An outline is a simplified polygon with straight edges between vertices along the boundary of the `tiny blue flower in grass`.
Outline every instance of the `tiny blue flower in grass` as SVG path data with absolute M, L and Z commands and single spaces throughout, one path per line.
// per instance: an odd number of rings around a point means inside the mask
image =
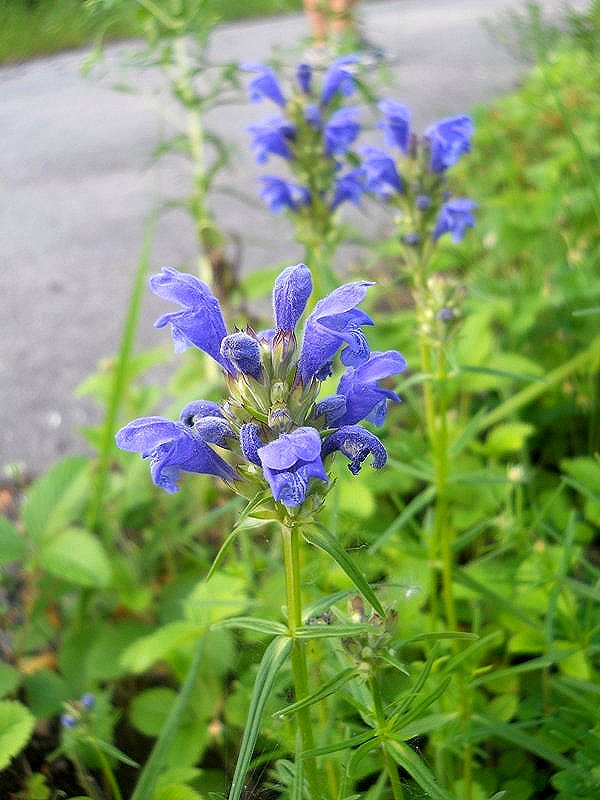
M 385 449 L 377 437 L 357 424 L 365 419 L 380 425 L 385 417 L 387 403 L 399 401 L 395 392 L 378 384 L 405 369 L 405 361 L 397 351 L 371 352 L 362 327 L 374 323 L 359 307 L 372 283 L 363 281 L 346 284 L 319 301 L 306 320 L 297 356 L 296 332 L 312 291 L 311 271 L 302 263 L 285 268 L 275 280 L 273 291 L 274 329 L 257 334 L 250 329 L 227 334 L 219 305 L 206 286 L 192 276 L 170 269 L 151 279 L 150 286 L 157 294 L 183 306 L 183 311 L 161 317 L 185 336 L 185 343 L 194 345 L 209 354 L 222 366 L 229 394 L 222 404 L 200 399 L 185 406 L 177 422 L 153 415 L 132 421 L 116 434 L 117 445 L 149 459 L 152 482 L 169 492 L 178 491 L 181 472 L 210 474 L 227 482 L 235 491 L 249 498 L 260 492 L 271 494 L 272 514 L 278 518 L 278 509 L 305 506 L 313 514 L 322 504 L 329 484 L 328 465 L 336 450 L 348 457 L 350 469 L 355 475 L 370 452 L 374 468 L 382 467 L 386 459 Z M 348 368 L 339 381 L 337 395 L 318 401 L 321 380 L 329 373 L 339 352 L 341 362 Z

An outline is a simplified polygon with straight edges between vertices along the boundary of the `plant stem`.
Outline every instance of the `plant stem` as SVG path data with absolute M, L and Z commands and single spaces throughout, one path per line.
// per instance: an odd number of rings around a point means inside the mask
M 302 613 L 299 546 L 299 531 L 295 525 L 288 526 L 281 524 L 287 605 L 288 629 L 293 642 L 291 657 L 296 702 L 308 697 L 308 673 L 305 648 L 305 643 L 296 637 L 296 632 L 302 625 Z M 314 740 L 309 709 L 305 707 L 297 712 L 296 716 L 301 734 L 304 751 L 314 749 Z M 311 799 L 317 800 L 321 796 L 314 758 L 307 758 L 302 761 L 307 780 Z
M 404 794 L 400 780 L 396 763 L 390 754 L 385 740 L 386 720 L 385 714 L 379 686 L 376 676 L 373 674 L 369 680 L 369 685 L 374 704 L 378 733 L 381 743 L 385 767 L 390 783 L 394 800 L 404 800 Z

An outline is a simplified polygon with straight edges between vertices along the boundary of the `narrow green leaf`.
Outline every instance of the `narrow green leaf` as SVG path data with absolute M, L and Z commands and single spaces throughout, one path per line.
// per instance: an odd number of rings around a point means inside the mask
M 127 765 L 138 769 L 140 765 L 112 744 L 103 741 L 96 738 L 92 741 L 96 747 L 121 762 Z
M 434 690 L 410 707 L 407 713 L 399 715 L 395 714 L 390 716 L 389 722 L 393 730 L 397 732 L 403 731 L 404 724 L 408 724 L 422 716 L 424 711 L 428 708 L 446 692 L 451 679 L 448 677 L 441 682 Z M 405 739 L 410 737 L 404 736 Z
M 317 758 L 322 756 L 344 751 L 361 745 L 374 738 L 374 732 L 370 730 L 364 733 L 356 735 L 340 742 L 306 751 L 302 754 L 303 759 L 312 758 Z
M 390 538 L 403 528 L 405 524 L 409 521 L 424 508 L 432 502 L 435 497 L 436 491 L 435 486 L 428 486 L 413 498 L 394 521 L 376 540 L 369 548 L 369 552 L 374 553 L 378 552 Z
M 195 687 L 203 658 L 205 642 L 201 641 L 196 649 L 185 679 L 178 696 L 172 707 L 161 733 L 140 775 L 130 800 L 145 800 L 152 795 L 157 783 L 172 742 L 178 730 L 185 713 Z
M 515 724 L 506 723 L 496 719 L 487 718 L 479 714 L 473 714 L 473 721 L 482 727 L 485 732 L 504 740 L 512 746 L 516 745 L 529 752 L 566 771 L 585 777 L 586 773 L 562 755 L 547 745 L 542 741 Z
M 434 641 L 452 639 L 478 640 L 479 636 L 476 634 L 468 632 L 452 631 L 442 631 L 440 632 L 422 633 L 401 641 L 400 646 L 404 646 L 420 641 Z
M 493 600 L 496 608 L 504 610 L 525 623 L 530 627 L 537 631 L 539 627 L 537 621 L 533 620 L 523 611 L 517 606 L 507 600 L 488 586 L 478 581 L 458 567 L 453 573 L 453 577 L 455 581 L 483 596 Z
M 292 639 L 273 639 L 266 649 L 260 664 L 254 687 L 239 754 L 229 794 L 227 800 L 240 800 L 244 789 L 246 777 L 259 731 L 263 711 L 276 679 L 278 672 L 289 656 L 292 646 Z
M 304 608 L 303 617 L 306 621 L 326 611 L 341 600 L 345 599 L 353 594 L 353 589 L 347 589 L 345 590 L 341 590 L 325 597 L 318 599 Z
M 334 693 L 338 689 L 350 680 L 357 675 L 355 668 L 350 667 L 341 672 L 321 687 L 320 689 L 299 701 L 293 703 L 274 713 L 273 717 L 282 717 L 296 712 L 315 703 L 320 701 Z
M 244 524 L 253 511 L 264 501 L 268 494 L 266 490 L 258 494 L 251 500 L 250 500 L 242 511 L 237 522 L 222 544 L 207 574 L 206 581 L 209 581 L 222 562 L 229 548 L 235 539 L 243 529 Z
M 385 618 L 385 612 L 376 595 L 364 576 L 336 539 L 324 526 L 318 525 L 319 531 L 312 527 L 309 532 L 304 532 L 304 537 L 307 541 L 330 555 L 354 584 L 356 588 L 381 616 Z
M 129 370 L 145 286 L 145 281 L 150 258 L 156 220 L 156 214 L 152 213 L 148 221 L 144 235 L 141 253 L 135 274 L 119 348 L 105 419 L 103 424 L 97 464 L 94 471 L 93 489 L 88 511 L 87 520 L 88 529 L 94 531 L 98 524 L 109 474 L 111 457 L 116 447 L 114 439 L 120 407 L 127 391 Z
M 418 754 L 402 741 L 390 738 L 388 741 L 388 750 L 398 765 L 402 767 L 416 782 L 426 793 L 431 800 L 455 800 L 443 787 L 441 787 L 438 783 L 435 777 L 426 766 L 423 760 Z
M 363 634 L 381 634 L 381 629 L 375 626 L 366 624 L 345 624 L 323 625 L 318 624 L 299 627 L 296 631 L 296 637 L 303 640 L 330 638 L 336 638 L 357 636 Z
M 274 635 L 283 636 L 287 634 L 287 627 L 281 623 L 274 621 L 251 617 L 235 617 L 220 621 L 212 625 L 210 629 L 229 628 L 241 628 Z

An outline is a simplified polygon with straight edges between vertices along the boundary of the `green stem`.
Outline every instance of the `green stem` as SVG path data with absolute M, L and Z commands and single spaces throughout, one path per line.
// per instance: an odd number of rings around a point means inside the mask
M 308 697 L 308 673 L 305 648 L 305 643 L 296 637 L 296 632 L 302 625 L 302 608 L 300 575 L 299 532 L 296 526 L 290 526 L 281 524 L 282 536 L 284 568 L 286 590 L 288 625 L 289 634 L 293 641 L 291 658 L 295 697 L 296 702 Z M 305 707 L 298 711 L 296 715 L 302 739 L 303 751 L 311 750 L 315 747 L 309 709 Z M 312 799 L 317 800 L 321 796 L 314 758 L 307 758 L 302 761 Z
M 94 532 L 99 521 L 106 489 L 111 460 L 115 447 L 114 437 L 119 411 L 126 393 L 131 359 L 140 312 L 153 239 L 156 215 L 152 214 L 146 226 L 141 253 L 136 272 L 117 358 L 100 442 L 98 460 L 95 466 L 93 489 L 87 516 L 87 527 Z
M 386 730 L 386 718 L 380 691 L 376 676 L 374 674 L 369 680 L 369 685 L 374 704 L 377 723 L 378 736 L 381 742 L 385 768 L 388 775 L 394 800 L 404 800 L 404 795 L 396 763 L 389 753 L 385 738 Z
M 142 771 L 130 800 L 146 800 L 151 797 L 155 789 L 158 777 L 165 763 L 169 748 L 180 726 L 180 722 L 187 708 L 196 683 L 203 657 L 204 649 L 203 639 L 197 646 L 185 679 L 178 696 L 170 711 L 165 724 Z

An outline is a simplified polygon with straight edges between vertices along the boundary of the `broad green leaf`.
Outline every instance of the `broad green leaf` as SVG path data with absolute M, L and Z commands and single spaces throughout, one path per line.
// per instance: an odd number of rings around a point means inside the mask
M 376 595 L 364 576 L 346 552 L 340 545 L 337 539 L 323 526 L 318 526 L 318 529 L 312 528 L 308 531 L 304 531 L 304 537 L 307 541 L 330 555 L 350 579 L 358 591 L 382 617 L 386 616 L 385 612 Z
M 22 560 L 26 554 L 26 542 L 24 537 L 6 517 L 0 515 L 0 566 L 16 561 Z
M 148 669 L 156 662 L 163 659 L 177 648 L 199 639 L 206 631 L 205 626 L 190 622 L 177 621 L 166 625 L 149 635 L 137 640 L 124 651 L 121 657 L 121 664 L 125 670 L 135 673 L 141 673 Z
M 39 479 L 34 483 L 27 494 L 23 510 L 23 518 L 28 536 L 35 540 L 46 538 L 56 531 L 70 524 L 82 507 L 88 488 L 88 473 L 89 459 L 84 457 L 70 457 L 59 462 L 52 467 Z
M 203 796 L 190 787 L 183 784 L 169 784 L 158 788 L 152 797 L 152 800 L 202 800 Z
M 141 692 L 134 697 L 129 708 L 129 717 L 132 724 L 139 732 L 149 737 L 156 737 L 160 732 L 173 704 L 177 698 L 177 693 L 174 689 L 167 687 L 154 687 Z
M 513 422 L 501 424 L 492 429 L 486 438 L 485 449 L 488 454 L 496 456 L 517 452 L 522 449 L 527 438 L 534 433 L 535 427 L 527 423 Z
M 111 577 L 111 568 L 109 559 L 102 545 L 96 536 L 83 529 L 77 528 L 69 528 L 56 534 L 44 544 L 38 553 L 36 560 L 41 568 L 59 578 L 82 586 L 103 588 L 109 585 Z
M 1 660 L 0 665 L 0 697 L 13 692 L 18 685 L 20 680 L 20 676 L 18 671 L 7 663 Z
M 64 678 L 55 672 L 47 669 L 41 669 L 24 677 L 23 682 L 26 694 L 28 708 L 38 719 L 50 717 L 61 712 L 64 702 L 70 698 L 69 688 Z
M 184 603 L 184 614 L 186 618 L 196 624 L 208 627 L 218 621 L 238 614 L 246 609 L 250 603 L 246 593 L 246 585 L 244 579 L 218 572 L 210 581 L 203 580 L 194 588 Z
M 25 706 L 16 701 L 4 700 L 0 702 L 0 771 L 8 766 L 12 758 L 22 750 L 28 742 L 34 727 L 35 719 Z
M 240 800 L 244 791 L 246 775 L 251 762 L 254 748 L 258 735 L 263 712 L 279 671 L 289 656 L 292 646 L 292 640 L 287 639 L 274 639 L 267 648 L 264 654 L 257 674 L 243 737 L 228 800 Z

